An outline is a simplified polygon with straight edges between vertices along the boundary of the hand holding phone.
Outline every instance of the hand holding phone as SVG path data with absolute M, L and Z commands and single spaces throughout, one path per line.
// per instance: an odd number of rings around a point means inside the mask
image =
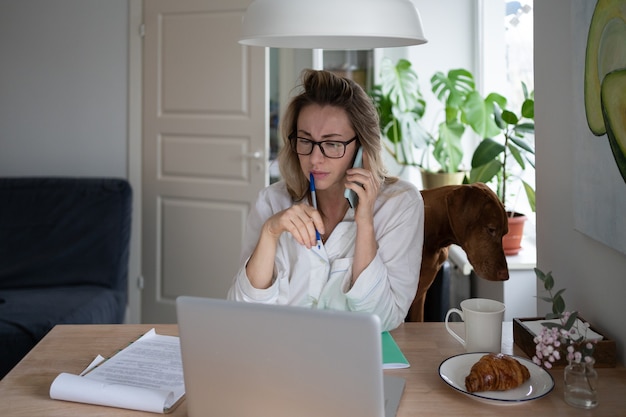
M 351 208 L 355 209 L 358 203 L 358 196 L 355 191 L 348 188 L 345 189 L 344 195 L 346 199 L 347 199 L 349 203 Z M 359 147 L 357 151 L 353 165 L 353 168 L 362 168 L 363 164 L 362 163 L 362 158 L 363 148 Z

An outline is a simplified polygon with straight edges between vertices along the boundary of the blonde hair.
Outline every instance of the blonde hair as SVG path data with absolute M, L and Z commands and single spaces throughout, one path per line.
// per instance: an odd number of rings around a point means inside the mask
M 286 183 L 288 192 L 295 201 L 302 200 L 307 194 L 309 185 L 308 180 L 302 172 L 298 156 L 293 150 L 289 137 L 297 131 L 297 121 L 301 110 L 308 105 L 332 106 L 344 109 L 368 160 L 369 168 L 381 183 L 386 182 L 393 182 L 397 179 L 388 176 L 382 160 L 381 151 L 382 147 L 381 143 L 378 113 L 370 98 L 365 92 L 362 87 L 352 80 L 338 76 L 328 71 L 306 69 L 301 76 L 302 82 L 299 86 L 300 93 L 292 99 L 286 110 L 281 123 L 281 134 L 283 145 L 278 156 L 280 173 Z

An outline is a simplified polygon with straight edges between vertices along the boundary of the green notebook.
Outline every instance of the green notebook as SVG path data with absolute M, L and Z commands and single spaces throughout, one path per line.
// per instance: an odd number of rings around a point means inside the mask
M 406 358 L 393 338 L 390 333 L 386 331 L 382 333 L 382 342 L 383 364 L 383 369 L 393 369 L 408 368 L 410 365 Z

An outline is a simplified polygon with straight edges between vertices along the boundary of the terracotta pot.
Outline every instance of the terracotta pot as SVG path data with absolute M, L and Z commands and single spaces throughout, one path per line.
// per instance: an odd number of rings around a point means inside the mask
M 462 184 L 466 173 L 465 171 L 450 173 L 437 172 L 437 173 L 421 170 L 422 182 L 424 189 L 430 189 L 448 185 L 458 185 Z
M 503 248 L 505 255 L 516 255 L 520 251 L 524 225 L 527 219 L 525 215 L 515 212 L 507 212 L 508 221 L 508 233 L 502 237 Z

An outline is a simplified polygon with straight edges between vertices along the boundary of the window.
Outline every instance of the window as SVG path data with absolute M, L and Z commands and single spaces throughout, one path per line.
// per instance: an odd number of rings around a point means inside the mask
M 524 99 L 522 91 L 521 82 L 525 83 L 530 92 L 534 90 L 533 47 L 533 15 L 532 10 L 533 4 L 532 0 L 520 1 L 505 1 L 505 60 L 508 91 L 506 95 L 509 101 L 509 106 L 518 112 Z M 528 215 L 532 212 L 526 198 L 522 186 L 518 181 L 510 191 L 516 193 L 517 199 L 516 210 Z M 535 188 L 535 170 L 527 168 L 521 177 Z

